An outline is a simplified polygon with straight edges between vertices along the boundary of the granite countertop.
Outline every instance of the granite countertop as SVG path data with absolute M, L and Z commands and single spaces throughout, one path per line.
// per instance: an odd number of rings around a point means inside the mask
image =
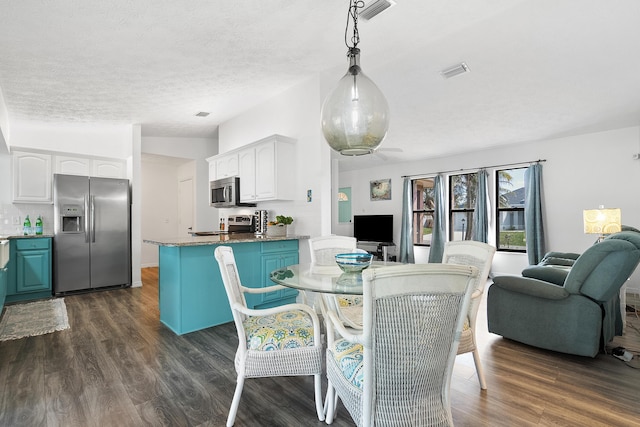
M 0 235 L 0 239 L 19 239 L 40 238 L 53 238 L 54 234 L 45 233 L 41 235 L 17 235 L 19 234 L 13 235 Z
M 252 233 L 236 233 L 232 234 L 224 234 L 208 236 L 178 237 L 155 239 L 144 239 L 143 242 L 160 246 L 190 246 L 213 245 L 223 243 L 231 244 L 242 243 L 249 243 L 265 241 L 298 240 L 310 238 L 308 236 L 294 235 L 277 237 L 256 235 Z

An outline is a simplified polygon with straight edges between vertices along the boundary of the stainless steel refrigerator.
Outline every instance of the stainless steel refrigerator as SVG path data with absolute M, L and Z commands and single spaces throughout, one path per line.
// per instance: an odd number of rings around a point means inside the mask
M 131 265 L 130 200 L 129 181 L 125 179 L 118 179 L 54 174 L 54 222 L 53 285 L 55 294 L 117 286 L 129 286 L 131 282 Z

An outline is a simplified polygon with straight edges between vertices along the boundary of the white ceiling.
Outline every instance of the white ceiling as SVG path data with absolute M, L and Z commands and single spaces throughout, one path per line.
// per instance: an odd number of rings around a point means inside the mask
M 348 0 L 248 0 L 244 1 L 200 0 L 55 0 L 1 1 L 0 6 L 0 83 L 11 122 L 24 120 L 81 123 L 141 123 L 143 136 L 213 137 L 221 123 L 316 73 L 334 73 L 336 82 L 346 71 L 344 36 Z M 640 1 L 634 0 L 398 0 L 396 5 L 368 22 L 360 20 L 361 62 L 364 72 L 375 81 L 388 98 L 392 114 L 389 133 L 380 152 L 388 162 L 433 157 L 469 150 L 640 124 Z M 341 168 L 356 168 L 383 163 L 382 155 L 342 159 Z M 463 60 L 472 71 L 447 81 L 438 72 Z M 199 110 L 212 112 L 207 118 L 194 117 Z

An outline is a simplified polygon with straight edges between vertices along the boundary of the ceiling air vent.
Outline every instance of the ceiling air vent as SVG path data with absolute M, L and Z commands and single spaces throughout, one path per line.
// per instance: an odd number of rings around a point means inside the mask
M 396 5 L 395 1 L 389 0 L 374 0 L 368 3 L 358 14 L 358 16 L 366 20 L 370 20 L 374 17 L 390 7 Z
M 200 117 L 206 117 L 211 113 L 207 112 L 199 112 L 195 114 L 195 116 Z
M 461 63 L 441 71 L 441 75 L 445 78 L 448 79 L 453 77 L 470 71 L 469 67 L 466 65 L 467 64 L 463 62 Z

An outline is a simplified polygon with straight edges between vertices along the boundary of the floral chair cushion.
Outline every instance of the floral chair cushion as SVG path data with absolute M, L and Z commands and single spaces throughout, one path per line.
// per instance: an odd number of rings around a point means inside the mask
M 314 346 L 314 341 L 312 319 L 308 314 L 300 310 L 289 311 L 265 316 L 253 316 L 249 317 L 243 322 L 247 343 L 248 350 L 265 351 L 279 350 Z
M 350 381 L 355 387 L 362 389 L 364 377 L 363 368 L 363 345 L 349 342 L 343 339 L 335 341 L 329 350 L 338 366 L 346 379 Z
M 361 306 L 362 306 L 362 296 L 354 295 L 343 295 L 338 297 L 337 298 L 338 302 L 340 306 L 340 307 Z

